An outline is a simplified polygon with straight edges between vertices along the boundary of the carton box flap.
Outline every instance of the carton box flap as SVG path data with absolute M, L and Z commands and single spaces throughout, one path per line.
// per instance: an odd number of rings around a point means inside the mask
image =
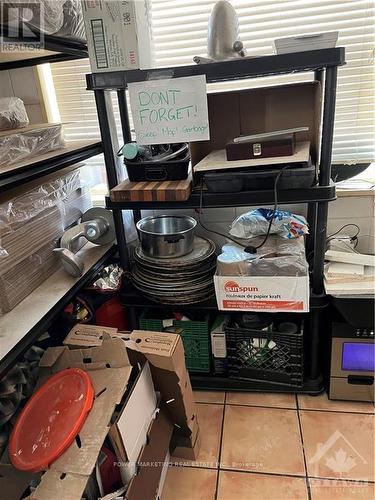
M 67 347 L 60 347 L 48 349 L 42 357 L 40 367 L 50 367 L 52 374 L 68 367 L 76 367 L 81 368 L 87 371 L 96 370 L 106 368 L 117 368 L 130 365 L 129 360 L 124 342 L 119 338 L 106 338 L 100 347 L 92 347 L 88 348 L 71 350 Z
M 31 500 L 50 500 L 54 499 L 59 500 L 79 500 L 83 495 L 88 480 L 87 476 L 67 473 L 68 474 L 61 474 L 61 472 L 49 470 L 43 477 L 43 479 L 37 488 L 31 496 Z
M 143 448 L 139 457 L 139 462 L 140 466 L 137 475 L 132 479 L 125 496 L 126 500 L 138 500 L 143 499 L 151 500 L 156 499 L 159 486 L 159 482 L 163 467 L 163 463 L 167 454 L 172 433 L 173 427 L 171 423 L 162 409 L 157 416 L 152 422 L 148 434 L 147 444 Z
M 63 342 L 64 345 L 83 347 L 87 347 L 98 346 L 102 345 L 103 337 L 106 335 L 112 336 L 116 334 L 118 330 L 117 328 L 97 326 L 98 325 L 90 325 L 78 323 L 72 328 Z

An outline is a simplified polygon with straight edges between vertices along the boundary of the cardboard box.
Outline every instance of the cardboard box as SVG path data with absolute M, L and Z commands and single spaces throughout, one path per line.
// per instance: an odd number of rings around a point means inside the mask
M 172 442 L 175 449 L 170 452 L 176 457 L 194 460 L 198 456 L 200 440 L 197 411 L 189 376 L 186 368 L 183 343 L 181 337 L 176 334 L 134 330 L 126 342 L 127 347 L 134 353 L 129 352 L 130 358 L 135 361 L 140 359 L 144 356 L 150 363 L 155 389 L 161 393 L 162 401 L 166 406 L 170 419 L 175 426 Z
M 103 338 L 106 336 L 113 337 L 117 337 L 121 338 L 122 335 L 118 335 L 118 329 L 116 328 L 93 325 L 78 323 L 72 328 L 66 338 L 64 339 L 63 344 L 72 348 L 81 348 L 101 346 L 103 342 Z
M 92 343 L 103 342 L 103 335 L 107 334 L 125 339 L 130 361 L 135 366 L 139 361 L 142 365 L 146 359 L 150 364 L 155 389 L 161 393 L 162 401 L 167 403 L 167 409 L 170 420 L 175 426 L 173 446 L 178 447 L 175 456 L 192 460 L 198 455 L 200 442 L 197 411 L 189 376 L 186 368 L 183 344 L 180 336 L 172 333 L 161 332 L 134 331 L 130 334 L 126 332 L 113 332 L 111 328 L 95 327 L 87 325 L 76 325 L 68 335 L 63 343 L 75 346 L 75 340 L 83 345 Z
M 321 87 L 318 81 L 278 86 L 223 92 L 216 92 L 207 94 L 210 129 L 210 140 L 190 143 L 191 158 L 193 167 L 212 151 L 225 149 L 226 144 L 241 135 L 250 135 L 305 126 L 309 127 L 308 132 L 300 132 L 296 134 L 296 141 L 309 141 L 312 161 L 316 162 L 318 157 L 320 138 L 321 108 Z
M 84 0 L 83 5 L 83 12 L 89 56 L 92 72 L 103 72 L 129 70 L 142 68 L 146 69 L 152 67 L 151 28 L 150 21 L 150 5 L 149 0 L 132 0 L 128 1 L 106 0 Z
M 228 311 L 250 311 L 273 312 L 309 312 L 309 275 L 305 276 L 279 276 L 275 277 L 269 276 L 214 276 L 215 291 L 219 310 Z
M 116 405 L 120 403 L 125 392 L 132 369 L 129 360 L 124 342 L 119 339 L 105 339 L 102 346 L 85 349 L 70 350 L 66 347 L 49 348 L 44 354 L 40 362 L 41 378 L 45 379 L 50 375 L 68 367 L 78 367 L 85 370 L 89 373 L 96 395 L 94 404 L 79 434 L 81 446 L 79 448 L 76 441 L 56 460 L 44 474 L 39 485 L 31 496 L 32 500 L 50 500 L 55 497 L 61 500 L 80 500 L 86 486 L 89 477 L 93 470 L 101 448 L 108 433 L 112 416 Z

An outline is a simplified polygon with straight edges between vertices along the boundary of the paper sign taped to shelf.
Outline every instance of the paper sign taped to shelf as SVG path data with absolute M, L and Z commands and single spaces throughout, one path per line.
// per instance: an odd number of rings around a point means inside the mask
M 171 79 L 152 80 L 128 84 L 131 109 L 138 144 L 158 144 L 209 140 L 209 128 L 206 83 L 205 75 L 187 77 Z

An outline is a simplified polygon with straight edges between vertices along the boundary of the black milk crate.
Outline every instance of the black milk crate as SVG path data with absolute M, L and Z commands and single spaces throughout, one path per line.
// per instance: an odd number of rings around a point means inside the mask
M 229 326 L 225 328 L 227 347 L 228 373 L 230 378 L 269 382 L 273 384 L 277 383 L 286 387 L 303 387 L 303 329 L 300 327 L 297 333 L 282 333 L 275 331 L 265 331 Z

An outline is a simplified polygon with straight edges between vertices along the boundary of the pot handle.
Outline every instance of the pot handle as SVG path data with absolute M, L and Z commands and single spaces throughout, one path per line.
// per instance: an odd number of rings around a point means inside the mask
M 176 243 L 181 240 L 185 238 L 184 235 L 180 234 L 178 235 L 174 235 L 164 236 L 164 241 L 168 243 Z

